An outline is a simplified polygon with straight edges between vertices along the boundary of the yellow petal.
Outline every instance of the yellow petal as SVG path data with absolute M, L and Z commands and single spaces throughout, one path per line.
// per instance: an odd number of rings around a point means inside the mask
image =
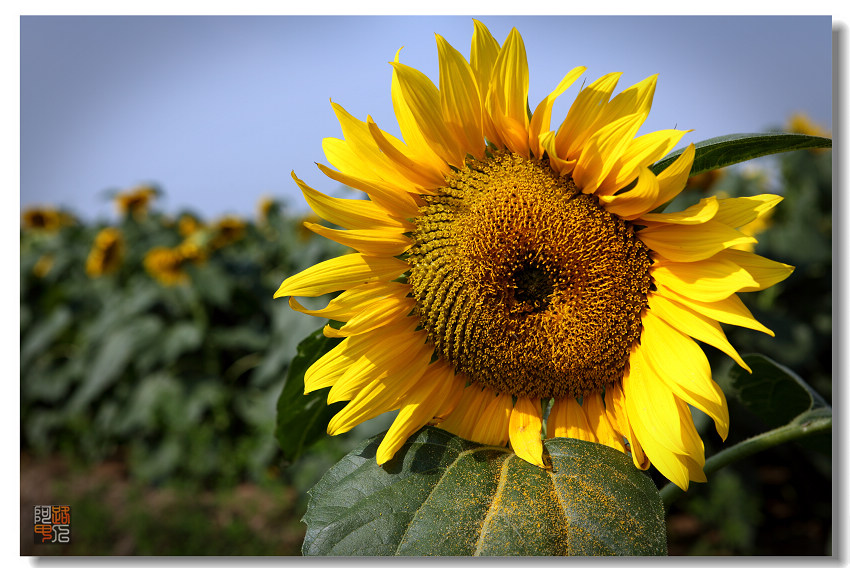
M 459 404 L 462 395 L 468 381 L 462 373 L 456 374 L 453 368 L 443 360 L 437 360 L 430 365 L 433 366 L 441 364 L 446 368 L 443 376 L 452 383 L 453 387 L 452 391 L 442 401 L 429 424 L 434 425 L 440 425 L 446 418 L 452 414 Z
M 696 262 L 673 262 L 655 265 L 651 266 L 651 275 L 655 283 L 666 287 L 675 291 L 679 294 L 701 302 L 716 302 L 724 299 L 744 288 L 758 285 L 751 274 L 733 262 L 716 256 L 709 259 Z
M 425 345 L 425 332 L 392 333 L 398 326 L 388 326 L 368 336 L 373 338 L 373 343 L 358 359 L 347 368 L 345 372 L 335 383 L 328 394 L 328 404 L 351 399 L 368 384 L 376 381 L 397 380 L 415 373 L 421 368 L 423 372 L 428 363 L 434 347 Z M 416 318 L 404 318 L 409 321 Z
M 344 373 L 350 364 L 357 360 L 360 356 L 371 344 L 370 340 L 360 337 L 345 339 L 332 349 L 323 355 L 308 368 L 304 377 L 304 394 L 332 386 Z
M 704 482 L 708 481 L 703 470 L 704 464 L 701 464 L 687 456 L 677 456 L 682 464 L 687 470 L 690 481 Z
M 671 151 L 687 131 L 674 130 L 670 129 L 653 132 L 637 137 L 629 142 L 622 155 L 616 162 L 609 175 L 600 186 L 598 193 L 604 195 L 611 195 L 624 187 L 638 175 L 642 168 L 647 167 L 661 158 Z
M 614 383 L 606 386 L 605 400 L 606 410 L 610 410 L 613 414 L 614 418 L 614 422 L 618 425 L 618 430 L 626 437 L 629 442 L 629 450 L 635 466 L 642 470 L 648 469 L 650 463 L 644 452 L 636 435 L 629 421 L 626 405 L 621 383 Z
M 600 443 L 625 453 L 625 446 L 622 440 L 622 436 L 617 432 L 609 420 L 603 402 L 602 395 L 598 393 L 593 393 L 583 398 L 582 406 L 588 419 L 589 426 L 595 433 L 596 437 Z
M 304 221 L 303 225 L 310 230 L 331 240 L 352 248 L 365 255 L 380 256 L 398 256 L 407 250 L 412 244 L 411 240 L 400 229 L 359 229 L 342 231 L 333 229 L 317 224 Z
M 684 490 L 688 489 L 689 481 L 688 468 L 684 465 L 677 454 L 664 447 L 656 438 L 656 434 L 653 428 L 655 424 L 652 407 L 646 407 L 646 401 L 641 397 L 632 396 L 632 393 L 640 390 L 644 381 L 641 370 L 633 367 L 623 377 L 623 384 L 624 398 L 630 422 L 636 435 L 646 455 L 659 472 L 672 482 Z
M 747 224 L 764 215 L 779 203 L 784 197 L 771 194 L 763 194 L 754 196 L 722 199 L 719 201 L 720 207 L 715 219 L 731 227 L 737 228 Z
M 321 164 L 317 164 L 320 170 L 328 177 L 343 184 L 366 193 L 376 203 L 393 216 L 401 218 L 409 218 L 417 216 L 419 205 L 410 192 L 401 187 L 389 185 L 379 180 L 359 178 L 327 167 Z M 326 153 L 330 155 L 329 151 L 326 147 Z
M 486 101 L 493 70 L 501 48 L 484 24 L 473 18 L 474 28 L 470 56 L 470 65 L 475 76 L 480 98 L 482 101 Z M 485 138 L 499 147 L 503 147 L 504 143 L 490 116 L 489 112 L 485 106 L 482 118 Z
M 555 139 L 557 155 L 566 160 L 578 158 L 587 139 L 595 131 L 591 128 L 610 97 L 622 73 L 617 72 L 607 74 L 593 82 L 581 91 L 577 96 L 564 120 L 559 128 Z
M 621 118 L 601 128 L 589 137 L 579 157 L 572 175 L 578 187 L 586 194 L 593 193 L 597 190 L 608 175 L 630 141 L 634 136 L 645 119 L 645 115 L 638 113 Z
M 690 480 L 705 481 L 702 468 L 705 462 L 704 455 L 704 447 L 693 426 L 692 418 L 687 405 L 673 397 L 673 405 L 668 404 L 669 399 L 664 397 L 664 388 L 658 386 L 658 381 L 644 376 L 646 371 L 643 364 L 639 362 L 624 375 L 623 384 L 624 397 L 629 417 L 646 455 L 660 472 L 683 490 L 687 490 Z M 669 419 L 668 427 L 672 427 L 675 434 L 671 435 L 659 427 L 658 416 L 662 413 L 655 408 L 656 395 L 667 402 L 663 403 L 665 414 Z M 682 453 L 669 449 L 676 445 L 683 445 L 689 448 L 689 452 Z M 641 390 L 650 385 L 652 396 L 644 396 Z
M 726 250 L 716 255 L 716 259 L 729 261 L 744 269 L 755 281 L 754 285 L 742 287 L 739 291 L 744 292 L 763 290 L 788 278 L 794 270 L 793 266 L 771 260 L 749 252 L 737 250 Z
M 391 372 L 366 384 L 346 406 L 332 418 L 328 425 L 327 431 L 331 435 L 347 432 L 357 425 L 386 412 L 398 408 L 400 398 L 408 391 L 415 386 L 427 367 L 428 360 L 431 354 L 423 355 L 423 351 L 418 350 L 412 354 L 406 366 L 399 365 L 395 372 Z
M 410 289 L 409 285 L 396 282 L 374 282 L 351 288 L 344 291 L 335 298 L 331 300 L 325 308 L 317 310 L 310 310 L 303 307 L 294 297 L 290 297 L 289 304 L 292 309 L 308 315 L 341 321 L 347 321 L 375 301 L 403 291 L 407 293 Z
M 326 337 L 338 338 L 361 334 L 398 321 L 410 314 L 416 306 L 415 298 L 391 296 L 374 302 L 351 319 L 341 329 L 336 329 L 328 325 L 323 329 Z
M 539 467 L 545 467 L 542 456 L 543 448 L 541 439 L 542 423 L 542 413 L 539 398 L 518 397 L 510 416 L 509 433 L 510 443 L 516 454 L 522 459 Z
M 684 189 L 691 171 L 695 154 L 695 146 L 691 143 L 683 151 L 675 161 L 657 175 L 659 183 L 659 195 L 658 199 L 652 208 L 652 210 L 666 203 L 674 198 Z
M 471 384 L 464 389 L 457 405 L 448 417 L 437 426 L 460 437 L 470 440 L 473 439 L 473 433 L 485 408 L 497 395 L 489 388 L 482 389 L 478 384 Z
M 680 212 L 648 214 L 641 216 L 641 224 L 646 223 L 647 227 L 653 227 L 657 228 L 667 224 L 693 225 L 698 224 L 702 224 L 714 218 L 719 210 L 720 204 L 715 195 L 702 199 L 697 203 Z
M 325 261 L 310 267 L 301 272 L 286 279 L 274 295 L 274 298 L 285 296 L 317 296 L 371 282 L 394 279 L 410 268 L 404 261 L 393 258 L 375 257 L 358 254 L 348 254 Z
M 320 389 L 333 386 L 363 355 L 371 350 L 380 349 L 383 335 L 363 335 L 346 338 L 330 351 L 321 357 L 307 369 L 304 376 L 305 394 Z M 391 325 L 383 332 L 393 336 L 400 336 L 412 333 L 416 326 L 402 321 Z
M 542 157 L 545 150 L 540 139 L 541 134 L 550 132 L 552 108 L 556 99 L 586 70 L 586 67 L 580 66 L 573 69 L 567 74 L 550 94 L 538 104 L 530 120 L 528 142 L 533 153 L 538 157 Z M 554 144 L 554 133 L 552 134 Z
M 485 445 L 504 446 L 509 440 L 509 422 L 513 406 L 511 394 L 500 393 L 488 403 L 481 413 L 472 431 L 471 440 Z
M 480 159 L 484 158 L 484 141 L 482 117 L 482 106 L 474 74 L 469 64 L 460 53 L 456 50 L 441 36 L 437 35 L 439 63 L 439 86 L 441 106 L 446 124 L 465 151 Z
M 445 174 L 430 163 L 416 160 L 411 151 L 391 136 L 379 129 L 371 117 L 366 117 L 370 133 L 378 147 L 400 172 L 411 182 L 412 186 L 403 188 L 416 193 L 435 193 L 437 188 L 442 187 L 445 182 Z
M 342 173 L 355 177 L 383 180 L 395 186 L 401 187 L 410 182 L 392 163 L 377 145 L 366 122 L 357 119 L 344 110 L 342 106 L 332 102 L 332 107 L 339 121 L 344 137 L 342 141 L 330 138 L 322 142 L 329 161 Z M 402 146 L 401 141 L 395 141 L 397 146 Z
M 584 410 L 573 397 L 569 396 L 555 400 L 550 415 L 550 436 L 557 437 L 567 437 L 592 442 L 597 442 L 596 436 L 588 421 Z
M 775 334 L 755 319 L 749 310 L 737 296 L 733 294 L 724 299 L 716 301 L 701 301 L 684 296 L 671 289 L 661 285 L 654 294 L 662 295 L 703 315 L 716 321 L 760 331 L 773 337 Z
M 462 385 L 458 389 L 458 382 L 454 378 L 451 368 L 440 360 L 426 369 L 422 376 L 404 397 L 401 409 L 380 444 L 377 451 L 376 460 L 379 465 L 384 463 L 391 459 L 411 435 L 427 424 L 435 415 L 447 399 L 459 398 Z
M 652 293 L 648 299 L 648 306 L 650 310 L 672 327 L 698 340 L 713 346 L 727 354 L 744 369 L 751 373 L 751 370 L 727 339 L 721 327 L 716 321 L 702 315 L 685 306 L 666 298 L 662 295 Z
M 694 426 L 690 413 L 682 416 L 674 394 L 665 382 L 656 375 L 653 368 L 647 364 L 645 358 L 639 356 L 642 346 L 633 352 L 630 362 L 630 372 L 632 376 L 629 389 L 624 385 L 627 402 L 631 398 L 647 432 L 662 446 L 669 451 L 683 455 L 689 455 L 704 463 L 704 446 Z M 631 415 L 631 407 L 627 407 Z
M 391 97 L 396 118 L 403 138 L 413 159 L 419 163 L 426 164 L 429 170 L 438 171 L 445 175 L 450 173 L 451 169 L 441 157 L 434 151 L 426 140 L 411 110 L 410 106 L 403 95 L 396 70 L 393 69 L 391 88 Z M 394 61 L 398 62 L 401 49 L 396 52 Z
M 527 138 L 529 120 L 527 112 L 528 100 L 529 77 L 526 52 L 523 39 L 514 27 L 509 34 L 495 61 L 485 101 L 486 106 L 494 125 L 501 135 L 506 146 L 513 152 L 525 157 L 529 157 L 528 137 Z
M 631 114 L 642 114 L 645 118 L 650 110 L 657 82 L 658 75 L 655 74 L 621 92 L 603 107 L 593 127 L 597 128 Z
M 337 225 L 351 229 L 375 229 L 381 227 L 395 227 L 410 231 L 414 229 L 413 225 L 403 220 L 390 217 L 386 210 L 371 201 L 356 199 L 351 200 L 334 198 L 326 195 L 312 188 L 296 177 L 293 171 L 292 176 L 298 185 L 312 210 L 321 217 Z
M 399 85 L 401 95 L 407 104 L 413 120 L 427 143 L 439 157 L 449 164 L 456 167 L 463 167 L 464 163 L 465 153 L 453 135 L 446 127 L 442 114 L 439 92 L 435 85 L 421 72 L 413 68 L 397 62 L 392 62 Z
M 559 158 L 555 149 L 555 133 L 550 131 L 540 135 L 540 143 L 543 149 L 546 153 L 552 170 L 562 176 L 570 174 L 574 168 L 575 162 L 570 162 Z
M 611 196 L 604 195 L 599 197 L 600 202 L 608 212 L 627 220 L 635 219 L 647 211 L 657 199 L 659 188 L 656 176 L 647 168 L 643 168 L 640 172 L 637 182 L 634 188 L 620 194 Z
M 673 261 L 682 262 L 692 262 L 704 260 L 723 250 L 733 246 L 757 241 L 753 237 L 747 236 L 734 229 L 716 221 L 711 220 L 698 225 L 681 225 L 669 224 L 647 227 L 637 233 L 641 241 L 654 251 Z
M 725 440 L 728 433 L 729 419 L 727 404 L 723 392 L 711 378 L 711 370 L 707 359 L 701 348 L 689 337 L 666 323 L 650 311 L 642 317 L 643 329 L 640 346 L 631 357 L 630 364 L 646 362 L 646 373 L 658 378 L 657 384 L 663 384 L 676 396 L 704 412 L 713 419 L 719 435 Z

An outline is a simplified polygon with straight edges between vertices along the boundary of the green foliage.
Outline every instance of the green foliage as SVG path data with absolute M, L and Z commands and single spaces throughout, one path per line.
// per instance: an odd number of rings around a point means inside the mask
M 670 210 L 686 206 L 709 193 L 733 198 L 771 192 L 785 197 L 757 232 L 756 253 L 796 267 L 790 278 L 764 291 L 739 295 L 757 319 L 775 332 L 775 337 L 745 329 L 724 326 L 729 339 L 753 369 L 753 376 L 734 366 L 726 356 L 705 345 L 716 380 L 728 395 L 731 420 L 730 438 L 721 444 L 709 420 L 697 421 L 706 444 L 707 469 L 736 462 L 711 476 L 707 484 L 694 485 L 670 508 L 671 554 L 831 554 L 829 542 L 832 513 L 832 485 L 830 413 L 823 405 L 831 402 L 833 358 L 832 345 L 832 151 L 815 149 L 789 152 L 723 170 L 710 188 L 686 190 Z M 746 505 L 740 503 L 740 522 L 755 525 L 755 533 L 734 535 L 727 527 L 739 522 L 718 513 L 735 500 L 735 493 L 747 494 Z M 681 541 L 689 525 L 694 531 L 688 540 Z M 669 493 L 680 494 L 674 487 L 664 487 L 662 495 Z M 732 447 L 741 454 L 726 461 Z M 776 445 L 777 440 L 800 440 L 796 443 Z
M 262 479 L 281 456 L 273 437 L 276 401 L 298 342 L 310 330 L 311 318 L 294 312 L 272 295 L 284 277 L 339 253 L 334 243 L 304 235 L 298 218 L 283 215 L 277 206 L 262 223 L 246 222 L 242 239 L 210 247 L 217 233 L 213 224 L 190 236 L 180 235 L 177 224 L 155 211 L 142 218 L 128 217 L 114 225 L 124 235 L 124 259 L 116 272 L 94 277 L 86 273 L 86 260 L 103 223 L 76 223 L 52 232 L 21 229 L 21 444 L 24 451 L 37 453 L 66 452 L 84 464 L 123 455 L 137 478 L 156 482 L 177 478 L 187 483 L 229 485 L 243 479 Z M 173 248 L 192 239 L 205 245 L 206 260 L 184 263 L 186 282 L 169 287 L 145 270 L 145 255 L 156 246 Z
M 776 428 L 782 426 L 808 412 L 814 412 L 829 408 L 824 399 L 794 372 L 763 355 L 753 354 L 742 357 L 752 370 L 752 375 L 737 366 L 730 370 L 727 381 L 721 381 L 725 393 L 735 397 L 740 401 L 752 412 L 762 419 L 769 428 Z
M 326 402 L 328 389 L 323 389 L 304 395 L 304 373 L 314 362 L 340 342 L 340 340 L 325 337 L 321 328 L 302 341 L 298 346 L 297 354 L 290 363 L 288 375 L 277 404 L 277 419 L 276 436 L 285 460 L 292 462 L 298 459 L 305 449 L 325 436 L 328 422 L 346 403 L 340 402 L 329 405 Z
M 764 156 L 801 149 L 820 148 L 831 148 L 833 141 L 829 138 L 799 134 L 773 133 L 769 134 L 733 134 L 709 139 L 695 144 L 695 157 L 690 174 L 691 176 Z M 654 173 L 658 174 L 675 161 L 682 152 L 680 149 L 649 167 Z
M 435 428 L 425 428 L 411 438 L 385 466 L 377 466 L 374 455 L 382 437 L 375 437 L 361 444 L 333 467 L 311 491 L 311 500 L 304 520 L 308 526 L 303 549 L 304 555 L 657 555 L 666 553 L 663 510 L 658 493 L 649 478 L 634 467 L 626 455 L 601 445 L 570 439 L 554 439 L 544 442 L 553 466 L 547 471 L 525 462 L 508 449 L 474 444 Z

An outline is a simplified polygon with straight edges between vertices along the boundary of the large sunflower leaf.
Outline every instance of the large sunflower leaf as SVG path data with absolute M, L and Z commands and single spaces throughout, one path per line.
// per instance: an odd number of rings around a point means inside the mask
M 742 357 L 753 371 L 751 375 L 738 366 L 731 368 L 727 377 L 720 379 L 725 392 L 742 402 L 748 409 L 765 422 L 768 427 L 777 428 L 808 412 L 830 408 L 818 393 L 793 371 L 762 354 L 747 354 Z
M 779 133 L 762 133 L 760 134 L 733 134 L 709 139 L 695 144 L 695 156 L 690 176 L 768 155 L 802 149 L 831 148 L 833 141 L 829 138 L 799 134 Z M 652 165 L 650 168 L 656 175 L 669 166 L 683 151 L 679 150 Z
M 285 460 L 292 462 L 298 459 L 304 450 L 325 435 L 328 422 L 345 404 L 341 402 L 330 405 L 326 403 L 328 389 L 324 389 L 304 395 L 304 376 L 307 369 L 318 359 L 339 343 L 340 339 L 326 338 L 320 328 L 303 340 L 298 346 L 296 355 L 290 363 L 287 377 L 277 404 L 277 413 L 276 436 Z
M 382 435 L 366 440 L 328 471 L 310 492 L 311 498 L 304 519 L 308 527 L 302 551 L 306 555 L 660 555 L 667 554 L 663 504 L 652 480 L 635 468 L 625 455 L 608 447 L 572 439 L 556 438 L 545 442 L 553 468 L 545 470 L 525 462 L 506 448 L 479 445 L 428 426 L 409 439 L 392 460 L 379 467 L 374 459 Z

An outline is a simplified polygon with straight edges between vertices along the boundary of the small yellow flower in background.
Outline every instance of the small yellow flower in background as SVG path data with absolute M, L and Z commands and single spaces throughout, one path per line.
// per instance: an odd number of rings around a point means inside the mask
M 329 387 L 328 403 L 349 401 L 327 426 L 336 435 L 385 412 L 400 411 L 376 452 L 378 464 L 389 461 L 412 433 L 429 423 L 481 444 L 511 445 L 520 458 L 543 467 L 542 433 L 544 408 L 553 401 L 546 428 L 548 437 L 570 437 L 600 443 L 630 454 L 636 467 L 646 469 L 651 463 L 680 488 L 704 479 L 704 445 L 694 426 L 689 404 L 709 415 L 724 440 L 730 424 L 726 400 L 696 339 L 719 348 L 749 371 L 717 322 L 773 333 L 754 319 L 736 292 L 762 290 L 786 278 L 794 268 L 732 247 L 756 240 L 736 230 L 766 214 L 782 198 L 771 194 L 729 199 L 705 198 L 682 212 L 650 213 L 683 191 L 696 153 L 692 144 L 658 176 L 648 168 L 677 145 L 686 131 L 670 129 L 635 137 L 650 110 L 658 76 L 651 76 L 612 97 L 621 73 L 609 73 L 581 88 L 560 127 L 549 128 L 553 103 L 586 69 L 578 66 L 527 116 L 529 78 L 524 42 L 515 28 L 501 47 L 482 23 L 476 21 L 469 61 L 438 35 L 439 89 L 422 73 L 399 62 L 398 52 L 392 65 L 391 96 L 403 141 L 380 129 L 370 116 L 363 122 L 332 102 L 344 139 L 325 138 L 323 145 L 330 167 L 318 165 L 324 175 L 367 194 L 368 200 L 334 198 L 320 193 L 292 175 L 314 212 L 345 230 L 307 222 L 308 229 L 358 251 L 320 263 L 284 280 L 274 297 L 290 296 L 290 307 L 310 315 L 347 322 L 340 330 L 325 326 L 325 334 L 343 341 L 313 364 L 305 374 L 305 393 Z M 324 309 L 308 310 L 294 296 L 314 297 L 342 290 Z
M 272 209 L 280 206 L 277 200 L 269 196 L 263 196 L 258 203 L 257 210 L 257 219 L 260 224 L 264 224 L 268 222 L 268 217 Z
M 316 237 L 315 234 L 309 227 L 320 222 L 321 218 L 314 213 L 311 213 L 302 217 L 298 223 L 296 232 L 298 240 L 302 243 Z
M 772 224 L 772 218 L 774 210 L 770 210 L 762 216 L 757 218 L 751 222 L 738 228 L 739 231 L 745 235 L 752 237 L 756 237 L 761 233 L 768 229 Z M 733 246 L 732 248 L 752 253 L 755 248 L 755 242 L 749 242 Z
M 158 192 L 153 186 L 140 186 L 130 191 L 117 194 L 115 198 L 115 202 L 120 215 L 125 216 L 131 215 L 138 219 L 142 218 L 147 214 L 151 201 L 157 196 Z
M 198 231 L 175 247 L 155 247 L 146 254 L 143 263 L 148 273 L 164 285 L 170 286 L 189 282 L 189 276 L 185 269 L 188 264 L 201 264 L 207 260 L 207 251 L 203 244 L 199 244 L 195 238 L 204 232 Z
M 70 216 L 53 208 L 45 207 L 34 207 L 25 210 L 22 214 L 22 224 L 25 229 L 32 229 L 47 232 L 54 232 L 63 226 L 70 224 L 71 220 Z
M 207 252 L 203 246 L 190 237 L 179 244 L 175 249 L 180 256 L 185 261 L 191 262 L 199 264 L 207 260 Z
M 91 277 L 96 277 L 115 272 L 120 265 L 123 258 L 125 245 L 122 233 L 117 229 L 113 227 L 107 227 L 99 231 L 96 236 L 91 250 L 88 256 L 86 264 L 86 272 Z
M 812 121 L 810 117 L 804 113 L 794 113 L 789 119 L 787 125 L 787 131 L 793 133 L 803 134 L 812 136 L 829 137 L 831 136 L 829 131 Z
M 246 226 L 244 221 L 237 217 L 233 216 L 225 216 L 216 222 L 212 228 L 214 236 L 210 242 L 211 249 L 217 249 L 237 241 L 243 238 Z
M 195 216 L 184 212 L 178 220 L 178 231 L 181 236 L 188 237 L 204 227 L 203 223 Z
M 53 266 L 55 258 L 53 254 L 48 253 L 41 256 L 33 267 L 33 273 L 37 278 L 45 278 Z
M 165 247 L 155 247 L 146 253 L 143 263 L 147 272 L 161 283 L 167 286 L 172 286 L 189 282 L 189 277 L 183 268 L 185 260 L 182 254 L 176 249 Z
M 725 173 L 723 170 L 717 169 L 706 171 L 695 176 L 689 177 L 686 183 L 686 189 L 697 190 L 703 192 L 707 192 L 719 181 L 724 177 Z

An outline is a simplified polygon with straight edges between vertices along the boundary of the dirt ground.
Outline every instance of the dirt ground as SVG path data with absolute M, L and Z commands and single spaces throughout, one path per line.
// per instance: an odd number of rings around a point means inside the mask
M 296 503 L 297 497 L 290 488 L 266 488 L 244 483 L 228 491 L 190 491 L 172 487 L 152 487 L 129 479 L 124 464 L 115 461 L 100 463 L 89 469 L 74 468 L 66 459 L 54 456 L 38 458 L 22 453 L 20 503 L 21 525 L 20 555 L 24 556 L 87 555 L 298 555 L 305 531 Z M 71 505 L 71 544 L 33 544 L 33 507 L 37 505 Z

